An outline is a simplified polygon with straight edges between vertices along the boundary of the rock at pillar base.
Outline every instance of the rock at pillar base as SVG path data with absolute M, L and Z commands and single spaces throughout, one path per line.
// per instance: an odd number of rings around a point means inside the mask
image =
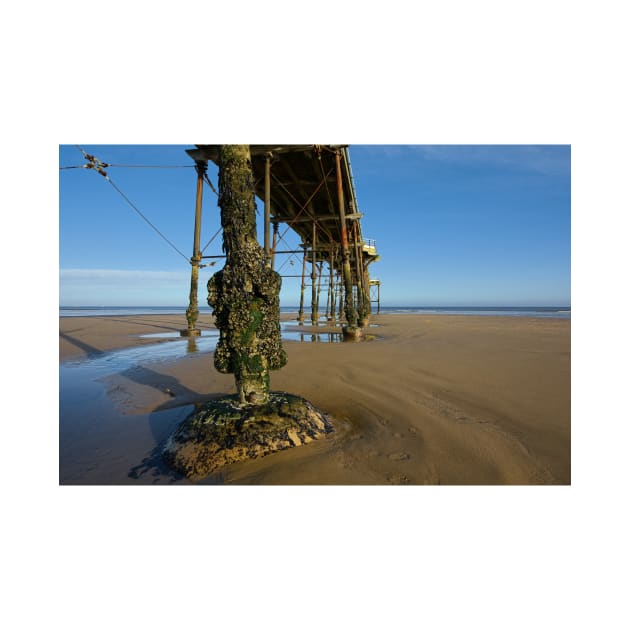
M 363 338 L 363 332 L 362 328 L 358 327 L 349 326 L 345 326 L 342 328 L 343 332 L 344 340 L 352 341 L 353 340 L 359 340 Z
M 303 398 L 282 392 L 271 392 L 268 403 L 261 405 L 238 405 L 238 396 L 230 396 L 209 402 L 191 414 L 176 430 L 168 440 L 163 451 L 163 458 L 170 467 L 194 481 L 203 479 L 219 468 L 238 461 L 258 458 L 277 451 L 301 445 L 320 438 L 333 431 L 331 418 Z
M 196 329 L 186 329 L 180 330 L 180 336 L 187 337 L 194 337 L 199 336 L 201 335 L 201 331 L 202 330 L 194 328 Z

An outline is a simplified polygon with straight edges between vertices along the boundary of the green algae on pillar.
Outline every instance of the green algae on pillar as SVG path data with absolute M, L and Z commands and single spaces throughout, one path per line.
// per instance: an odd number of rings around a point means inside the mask
M 213 307 L 220 338 L 215 351 L 214 364 L 219 373 L 234 373 L 239 403 L 265 404 L 269 399 L 269 371 L 282 368 L 288 360 L 281 344 L 279 320 L 279 298 L 281 279 L 278 273 L 266 266 L 266 256 L 256 239 L 256 206 L 254 198 L 254 186 L 249 145 L 221 145 L 219 162 L 219 202 L 223 232 L 223 248 L 226 255 L 226 266 L 208 281 L 208 304 Z

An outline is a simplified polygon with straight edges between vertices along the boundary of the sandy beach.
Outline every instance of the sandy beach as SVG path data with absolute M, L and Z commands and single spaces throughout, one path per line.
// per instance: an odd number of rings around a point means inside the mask
M 256 460 L 229 465 L 201 483 L 272 484 L 571 484 L 570 369 L 570 320 L 518 317 L 427 315 L 381 315 L 372 317 L 374 340 L 361 343 L 311 343 L 311 326 L 285 325 L 305 333 L 304 341 L 285 341 L 289 365 L 272 375 L 271 388 L 301 395 L 334 417 L 335 432 L 325 439 Z M 212 353 L 175 335 L 186 323 L 179 315 L 130 315 L 126 316 L 60 318 L 60 484 L 116 484 L 191 483 L 166 469 L 159 456 L 161 444 L 196 404 L 235 391 L 232 375 L 221 375 L 212 366 Z M 209 335 L 216 333 L 211 317 L 204 316 L 198 325 Z M 172 344 L 188 344 L 180 357 L 171 357 Z M 319 326 L 317 333 L 336 332 L 340 329 Z

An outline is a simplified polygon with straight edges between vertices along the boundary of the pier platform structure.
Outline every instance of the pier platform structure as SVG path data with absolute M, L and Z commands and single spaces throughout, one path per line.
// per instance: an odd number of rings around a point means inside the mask
M 361 226 L 362 214 L 358 207 L 347 145 L 250 145 L 256 196 L 264 201 L 264 248 L 268 267 L 274 268 L 276 254 L 298 254 L 302 256 L 301 293 L 298 321 L 304 322 L 304 293 L 307 285 L 311 288 L 310 324 L 317 326 L 321 320 L 344 323 L 350 334 L 358 334 L 368 324 L 372 300 L 371 291 L 375 283 L 370 281 L 369 266 L 380 259 L 374 239 L 364 239 Z M 199 234 L 201 222 L 201 186 L 208 160 L 218 165 L 221 145 L 200 144 L 186 152 L 197 164 L 198 180 L 195 231 L 195 246 L 192 259 L 191 308 L 193 299 L 192 286 L 198 276 L 198 267 L 203 258 L 222 258 L 222 256 L 202 256 L 199 250 Z M 294 250 L 281 249 L 280 224 L 295 232 L 301 240 L 300 249 Z M 326 309 L 320 308 L 322 285 L 326 288 Z

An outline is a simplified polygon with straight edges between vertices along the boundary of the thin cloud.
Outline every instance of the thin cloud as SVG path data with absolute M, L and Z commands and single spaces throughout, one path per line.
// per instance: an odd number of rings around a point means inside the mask
M 425 159 L 464 164 L 471 163 L 501 166 L 514 170 L 530 171 L 546 175 L 570 175 L 570 145 L 404 145 L 409 153 L 414 153 Z
M 98 269 L 60 269 L 60 281 L 65 282 L 84 282 L 107 283 L 131 283 L 135 284 L 142 281 L 155 282 L 175 282 L 179 283 L 183 280 L 190 278 L 190 273 L 185 271 L 134 270 Z
M 571 156 L 570 145 L 399 145 L 351 145 L 351 160 L 354 151 L 371 160 L 398 160 L 448 163 L 458 165 L 489 166 L 513 171 L 530 172 L 550 176 L 570 176 Z
M 71 306 L 111 305 L 126 306 L 155 305 L 153 306 L 185 304 L 188 302 L 188 294 L 190 283 L 190 272 L 182 271 L 95 269 L 60 269 L 60 304 Z M 201 288 L 206 281 L 205 274 L 200 274 L 200 296 L 202 292 Z

